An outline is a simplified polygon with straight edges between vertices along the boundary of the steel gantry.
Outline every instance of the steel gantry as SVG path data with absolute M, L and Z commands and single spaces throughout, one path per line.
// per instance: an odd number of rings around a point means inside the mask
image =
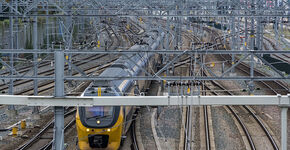
M 8 84 L 8 90 L 1 93 L 15 94 L 15 81 L 33 79 L 34 95 L 39 95 L 38 86 L 45 80 L 54 81 L 55 87 L 54 97 L 22 97 L 0 96 L 0 104 L 9 104 L 9 110 L 15 112 L 15 105 L 22 105 L 40 106 L 44 105 L 55 106 L 55 122 L 54 149 L 63 149 L 63 107 L 69 103 L 63 104 L 70 99 L 71 106 L 88 105 L 121 105 L 130 104 L 122 97 L 116 102 L 117 97 L 105 102 L 94 98 L 65 97 L 66 93 L 64 81 L 116 80 L 120 79 L 172 81 L 189 82 L 211 80 L 236 80 L 249 81 L 249 90 L 253 94 L 253 81 L 285 81 L 289 83 L 290 78 L 288 74 L 276 68 L 272 63 L 265 60 L 264 55 L 276 55 L 289 58 L 283 61 L 289 65 L 290 46 L 289 37 L 289 14 L 290 2 L 286 0 L 276 0 L 270 2 L 261 0 L 174 0 L 32 0 L 28 1 L 18 0 L 0 0 L 0 22 L 1 34 L 0 52 L 1 56 L 0 61 L 2 65 L 0 78 L 4 84 Z M 85 71 L 75 65 L 74 55 L 81 54 L 95 54 L 118 55 L 135 54 L 140 52 L 151 53 L 162 55 L 163 63 L 160 70 L 154 74 L 146 72 L 146 76 L 136 76 L 100 77 L 96 75 L 87 75 Z M 101 32 L 110 21 L 117 26 L 123 19 L 147 23 L 146 30 L 151 31 L 158 30 L 166 33 L 163 43 L 158 50 L 146 50 L 128 51 L 123 47 L 108 51 L 105 47 L 98 46 L 91 48 L 85 43 L 92 31 L 96 33 L 94 42 L 100 43 L 99 37 Z M 214 102 L 211 98 L 183 96 L 185 97 L 155 97 L 150 102 L 150 97 L 132 97 L 131 105 L 167 105 L 183 105 L 211 105 L 220 104 L 229 105 L 235 103 L 229 98 Z M 289 96 L 275 97 L 268 96 L 264 97 L 231 97 L 235 100 L 241 100 L 241 104 L 277 105 L 282 107 L 281 118 L 281 131 L 286 131 L 287 108 L 289 107 Z M 187 57 L 191 60 L 183 63 L 198 64 L 204 70 L 210 73 L 209 77 L 193 73 L 188 76 L 175 76 L 168 70 L 174 70 L 174 66 L 180 62 L 180 57 Z M 202 58 L 208 55 L 220 55 L 223 54 L 231 55 L 231 67 L 225 68 L 223 61 L 220 74 L 213 72 L 211 68 Z M 219 36 L 213 39 L 216 43 L 202 41 L 201 46 L 192 44 L 187 50 L 180 47 L 184 42 L 183 37 L 186 30 L 197 33 L 197 38 L 202 39 L 214 31 L 218 32 Z M 233 76 L 229 74 L 235 72 L 235 68 L 242 63 L 248 64 L 250 72 L 249 76 Z M 275 74 L 270 76 L 258 76 L 254 70 L 257 63 L 267 67 Z M 39 75 L 42 62 L 50 62 L 54 71 L 53 75 Z M 33 65 L 29 71 L 22 73 L 18 67 L 25 63 Z M 286 132 L 282 132 L 282 149 L 286 149 L 285 145 Z M 73 76 L 73 71 L 77 72 L 80 76 Z M 68 71 L 63 70 L 66 63 L 68 67 Z M 38 112 L 38 107 L 35 107 L 34 113 Z M 241 56 L 240 60 L 236 60 L 236 56 Z M 200 70 L 191 68 L 191 72 Z
M 215 105 L 272 105 L 270 106 L 276 105 L 281 107 L 281 146 L 282 150 L 287 150 L 287 113 L 290 106 L 290 95 L 284 96 L 279 95 L 275 96 L 190 96 L 186 95 L 176 96 L 129 96 L 99 97 L 58 97 L 63 94 L 63 85 L 59 84 L 57 89 L 59 91 L 55 97 L 49 96 L 18 96 L 0 95 L 0 100 L 1 104 L 14 105 L 41 106 L 52 106 L 56 107 L 55 112 L 56 117 L 59 117 L 63 116 L 63 106 L 87 106 L 85 107 L 94 106 L 192 106 Z M 56 124 L 55 126 L 59 137 L 55 137 L 55 140 L 60 140 L 55 143 L 55 149 L 63 149 L 63 118 L 57 118 L 55 120 Z M 57 81 L 61 81 L 60 76 L 59 76 Z

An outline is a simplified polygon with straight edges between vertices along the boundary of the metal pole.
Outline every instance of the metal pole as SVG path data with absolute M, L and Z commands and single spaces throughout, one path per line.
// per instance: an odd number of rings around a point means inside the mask
M 24 35 L 23 40 L 24 43 L 22 47 L 20 48 L 26 49 L 27 48 L 26 45 L 26 41 L 28 40 L 27 35 L 27 23 L 25 22 L 24 25 L 23 30 L 24 34 L 22 35 Z M 26 18 L 23 18 L 23 22 L 24 21 L 26 21 Z
M 72 33 L 70 32 L 73 32 L 72 19 L 72 18 L 73 17 L 69 16 L 65 18 L 65 27 L 66 29 L 64 33 L 65 35 L 65 49 L 68 50 L 71 48 L 72 44 Z M 68 73 L 71 77 L 72 75 L 72 66 L 70 65 L 68 65 Z M 68 54 L 68 60 L 70 63 L 72 58 L 72 54 Z M 70 9 L 70 8 L 71 7 L 67 8 Z M 68 13 L 71 14 L 71 12 Z
M 251 58 L 250 69 L 250 77 L 253 78 L 254 76 L 254 58 L 253 54 L 251 54 Z M 248 94 L 253 95 L 254 93 L 254 84 L 252 80 L 250 81 L 248 87 L 249 85 L 249 91 L 250 93 Z
M 287 137 L 288 139 L 287 132 L 287 116 L 288 108 L 286 107 L 282 107 L 281 110 L 281 149 L 283 150 L 287 150 Z
M 290 11 L 288 11 L 288 19 L 287 19 L 289 22 L 290 18 Z M 288 0 L 288 2 L 287 5 L 288 3 L 288 8 L 290 8 L 290 0 Z
M 245 28 L 244 26 L 245 32 L 245 43 L 244 43 L 243 43 L 245 47 L 245 50 L 247 50 L 247 44 L 246 43 L 248 43 L 248 17 L 245 17 Z
M 9 32 L 10 34 L 9 39 L 10 37 L 9 44 L 9 48 L 12 50 L 14 46 L 14 41 L 13 43 L 14 38 L 13 35 L 14 37 L 13 32 L 13 18 L 11 15 L 9 18 Z M 11 68 L 10 73 L 11 77 L 14 73 L 13 72 L 13 65 L 14 67 L 13 59 L 13 55 L 15 54 L 10 54 L 10 64 Z M 8 92 L 9 95 L 13 95 L 13 88 L 14 82 L 13 84 L 13 79 L 10 79 L 10 82 Z M 13 105 L 9 105 L 8 108 L 8 110 L 15 110 L 15 107 Z M 10 2 L 11 8 L 13 4 L 13 0 L 11 0 Z M 9 9 L 9 10 L 12 15 L 13 11 L 10 7 Z
M 254 25 L 255 21 L 254 23 L 254 18 L 251 18 L 251 33 L 250 38 L 251 36 L 250 42 L 251 46 L 250 44 L 250 49 L 253 50 L 254 48 L 255 43 L 254 38 L 255 40 L 254 36 L 255 37 Z M 252 53 L 251 56 L 250 71 L 250 77 L 253 78 L 254 76 L 254 57 Z M 254 85 L 253 81 L 250 81 L 248 86 L 249 86 L 250 95 L 253 95 L 254 89 Z M 255 8 L 254 7 L 254 2 L 256 1 L 252 0 L 251 6 L 252 12 L 252 14 Z
M 169 23 L 169 17 L 167 17 L 166 24 L 166 30 L 167 28 L 166 35 L 166 40 L 165 49 L 168 50 L 169 50 L 169 34 L 170 30 Z M 169 61 L 169 59 L 170 55 L 165 54 L 166 59 L 166 63 L 170 62 Z M 167 66 L 166 72 L 166 76 L 169 76 L 169 70 Z
M 235 14 L 233 10 L 232 13 L 233 17 L 231 19 L 231 23 L 232 21 L 231 26 L 231 38 L 232 36 L 231 40 L 232 38 L 231 45 L 231 49 L 236 49 L 236 44 L 237 46 L 236 41 L 236 37 L 235 22 L 235 18 L 234 16 Z M 236 64 L 235 63 L 235 54 L 232 54 L 232 58 L 231 62 L 232 60 L 232 65 Z M 230 71 L 233 73 L 235 72 L 235 68 L 234 68 Z
M 254 19 L 252 16 L 251 21 L 251 29 L 250 38 L 251 36 L 250 41 L 250 49 L 253 50 L 254 48 L 254 43 L 255 43 L 254 39 L 255 35 L 254 27 L 255 21 L 254 23 Z M 252 15 L 255 15 L 253 14 L 254 10 L 254 0 L 252 0 L 251 7 L 252 11 Z
M 278 32 L 278 22 L 279 20 L 278 19 L 280 18 L 276 17 L 275 18 L 275 28 L 274 26 L 275 32 L 275 41 L 276 43 L 274 44 L 279 45 L 278 40 L 278 35 L 279 37 Z M 275 10 L 279 10 L 278 9 L 278 0 L 275 0 Z M 276 11 L 274 12 L 276 13 L 278 12 Z M 279 14 L 275 14 L 277 15 Z
M 53 149 L 56 150 L 63 150 L 64 138 L 64 114 L 64 107 L 60 106 L 56 106 L 54 109 L 55 124 L 54 125 L 54 134 Z M 56 51 L 55 54 L 55 97 L 63 97 L 64 95 L 64 55 L 63 51 Z
M 262 47 L 261 42 L 261 35 L 262 31 L 261 30 L 262 27 L 261 24 L 262 26 L 261 21 L 262 21 L 261 17 L 258 17 L 257 20 L 257 30 L 256 35 L 257 33 L 256 40 L 256 46 L 258 49 L 259 50 L 263 49 L 260 47 Z M 258 8 L 258 10 L 262 11 L 260 10 L 262 10 L 261 7 L 262 3 L 261 5 L 261 1 L 259 1 L 257 2 Z M 261 14 L 261 12 L 258 13 Z
M 19 49 L 19 45 L 18 34 L 19 32 L 18 29 L 19 31 L 18 27 L 19 23 L 18 25 L 18 19 L 20 18 L 16 17 L 15 18 L 15 28 L 16 34 L 15 35 L 16 49 Z M 18 11 L 18 1 L 15 1 L 15 10 Z
M 49 38 L 49 20 L 48 16 L 46 18 L 46 39 L 47 37 L 46 42 L 46 48 L 49 49 L 49 41 L 50 43 Z M 47 15 L 49 14 L 48 11 L 48 4 L 47 2 L 46 13 Z
M 33 49 L 36 50 L 37 50 L 38 36 L 37 32 L 38 28 L 37 23 L 37 17 L 34 17 L 33 20 Z M 33 59 L 34 77 L 37 77 L 38 73 L 38 55 L 37 53 L 33 53 Z M 35 78 L 33 82 L 34 84 L 34 95 L 38 95 L 38 80 L 36 79 Z M 39 109 L 36 105 L 33 109 L 33 114 L 37 114 L 39 113 Z M 33 13 L 36 14 L 37 14 L 37 12 Z

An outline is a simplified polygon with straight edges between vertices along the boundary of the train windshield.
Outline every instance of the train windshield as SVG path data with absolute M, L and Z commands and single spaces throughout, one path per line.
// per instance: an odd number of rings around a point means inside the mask
M 92 107 L 82 107 L 78 110 L 80 110 L 80 118 L 83 123 L 86 127 L 96 128 L 100 128 L 109 127 L 113 125 L 118 117 L 119 112 L 120 108 L 119 107 L 103 106 L 96 106 Z
M 100 106 L 97 106 L 93 107 L 86 107 L 85 110 L 85 116 L 87 120 L 89 119 L 104 118 L 104 117 L 107 118 L 111 118 L 113 114 L 113 107 L 106 107 Z

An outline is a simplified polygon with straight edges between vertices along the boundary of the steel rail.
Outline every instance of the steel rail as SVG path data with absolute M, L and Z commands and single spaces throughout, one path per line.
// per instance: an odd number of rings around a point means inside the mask
M 14 87 L 19 86 L 26 83 L 32 82 L 34 80 L 26 80 L 24 81 L 20 79 L 18 81 L 17 79 L 14 83 Z M 54 73 L 54 69 L 48 69 L 50 70 L 45 70 L 37 74 L 42 75 L 43 75 L 47 76 L 55 74 Z M 90 56 L 83 59 L 84 60 L 88 60 L 88 59 L 92 61 L 95 60 L 97 60 L 107 55 L 98 55 L 97 57 L 94 56 Z M 75 62 L 76 64 L 76 66 L 86 65 L 85 64 L 89 62 L 83 62 L 80 60 Z M 1 87 L 0 89 L 1 91 L 4 90 L 8 89 L 8 85 L 6 84 L 1 84 L 0 87 Z M 68 70 L 68 66 L 67 67 L 66 65 L 65 70 Z M 91 58 L 93 59 L 90 59 Z
M 274 139 L 266 127 L 253 111 L 250 110 L 249 106 L 243 105 L 243 109 L 244 107 L 252 116 L 257 122 L 262 129 L 265 133 L 269 140 L 275 150 L 279 150 L 279 149 Z M 211 83 L 212 83 L 217 87 L 218 87 L 222 90 L 227 91 L 225 92 L 229 95 L 234 95 L 225 88 L 219 84 L 215 81 L 211 81 Z M 219 34 L 216 31 L 212 30 L 216 36 L 217 35 Z M 266 76 L 265 74 L 257 70 L 257 72 L 258 72 L 263 75 Z M 249 68 L 249 66 L 245 64 L 242 64 L 245 66 Z M 270 88 L 274 91 L 272 92 L 277 92 L 272 88 Z M 236 67 L 239 68 L 240 68 L 240 66 L 240 65 Z M 227 106 L 228 108 L 232 106 Z M 248 72 L 247 72 L 248 74 L 250 73 Z M 265 84 L 264 81 L 263 84 Z M 282 85 L 280 84 L 279 84 L 277 85 Z M 232 109 L 231 112 L 233 112 Z M 274 83 L 276 82 L 275 80 Z M 253 146 L 252 149 L 254 148 Z M 246 71 L 245 69 L 244 71 Z M 256 69 L 255 70 L 256 72 Z
M 190 140 L 192 135 L 191 134 L 192 126 L 191 122 L 193 121 L 191 119 L 192 115 L 191 117 L 192 110 L 192 106 L 189 106 L 185 109 L 187 109 L 186 114 L 185 130 L 184 143 L 184 150 L 191 150 L 191 140 Z
M 107 65 L 99 65 L 90 67 L 83 70 L 85 73 L 86 71 L 88 75 L 89 74 L 96 73 L 96 71 L 89 71 L 92 69 L 97 68 L 95 67 L 99 68 L 99 72 L 100 71 L 110 66 L 110 64 L 112 64 L 112 61 L 113 62 L 118 58 L 115 58 L 110 61 L 111 63 L 105 64 Z M 39 90 L 39 93 L 50 90 L 54 88 L 54 81 L 48 81 L 48 83 L 46 83 L 40 86 L 41 87 L 49 86 L 49 87 Z M 105 56 L 108 56 L 106 55 L 97 55 L 97 58 L 89 59 L 91 60 L 86 62 L 79 61 L 77 61 L 81 63 L 79 64 L 76 65 L 79 66 L 87 63 L 88 62 L 89 62 L 93 60 L 97 60 Z M 112 29 L 110 25 L 109 25 L 108 29 L 112 30 L 112 34 L 114 34 L 117 36 L 115 36 L 118 42 L 117 43 L 114 47 L 115 48 L 119 46 L 120 45 L 120 41 L 118 36 L 116 34 L 114 30 Z M 33 90 L 34 89 L 28 89 L 25 91 L 20 92 L 22 93 L 18 93 L 18 95 L 26 93 Z M 90 57 L 88 57 L 82 60 L 86 60 L 92 57 L 91 55 Z M 76 75 L 79 73 L 77 72 L 72 75 Z M 111 47 L 113 46 L 113 42 L 110 46 Z M 107 27 L 105 30 L 109 31 L 108 30 Z M 109 37 L 112 38 L 112 36 Z M 64 82 L 67 83 L 67 81 Z
M 38 92 L 41 93 L 45 92 L 46 91 L 50 90 L 54 88 L 54 81 L 48 81 L 38 86 L 39 88 L 44 87 L 46 88 L 42 89 L 39 89 Z M 97 67 L 100 67 L 98 71 L 98 72 L 101 71 L 110 66 L 110 64 L 113 64 L 111 63 L 106 64 L 108 65 L 103 66 L 99 65 L 97 66 L 93 66 L 84 70 L 86 72 L 89 74 L 94 73 L 96 73 L 96 71 L 89 71 Z M 34 88 L 29 88 L 31 89 L 27 89 L 16 94 L 19 95 L 23 95 L 23 94 L 27 95 L 26 93 L 28 93 L 34 90 L 32 89 Z M 75 75 L 79 74 L 77 73 L 73 74 Z M 32 93 L 28 94 L 28 95 L 32 95 Z M 113 59 L 112 61 L 116 60 L 117 59 Z M 67 81 L 64 82 L 67 83 Z M 47 86 L 49 87 L 46 87 Z
M 241 119 L 234 110 L 235 109 L 231 106 L 226 106 L 234 116 L 239 123 L 243 130 L 248 140 L 250 146 L 252 150 L 256 150 L 256 148 L 252 138 L 246 126 Z M 210 81 L 214 86 L 219 88 L 227 94 L 225 95 L 234 95 L 229 91 L 227 90 L 215 81 Z M 208 32 L 210 31 L 216 36 L 211 36 L 213 37 L 220 37 L 218 33 L 216 31 L 206 28 Z M 214 95 L 219 95 L 218 93 L 210 88 L 205 84 L 203 84 L 205 88 L 209 89 Z M 214 40 L 217 44 L 217 40 L 219 39 L 221 42 L 221 39 L 219 38 L 217 39 L 215 38 Z M 204 75 L 207 76 L 207 74 L 208 73 L 204 72 Z
M 246 136 L 252 150 L 256 150 L 256 148 L 252 138 L 246 126 L 238 115 L 234 110 L 232 107 L 233 106 L 226 106 L 231 112 L 236 119 L 239 123 L 243 130 Z M 232 93 L 226 90 L 217 83 L 213 81 L 214 82 L 210 82 L 217 87 L 218 87 L 228 95 L 233 95 Z M 210 88 L 205 84 L 204 83 L 205 88 L 207 88 L 212 93 L 217 96 L 218 95 L 219 95 L 216 91 Z
M 236 68 L 249 75 L 250 75 L 249 71 L 247 70 L 250 70 L 250 66 L 247 64 L 243 62 L 241 62 Z M 272 83 L 274 83 L 281 87 L 281 90 L 289 91 L 289 88 L 281 83 L 282 82 L 273 80 Z M 271 89 L 274 93 L 275 94 L 282 94 L 280 93 L 279 93 L 272 87 L 264 81 L 262 80 L 261 82 L 266 86 Z M 224 55 L 220 54 L 220 55 L 224 60 L 225 61 L 229 64 L 230 64 L 230 62 L 226 60 L 230 60 L 231 56 L 228 54 Z M 254 68 L 254 74 L 256 74 L 267 77 L 268 75 Z M 209 31 L 213 31 L 212 32 L 215 36 L 220 37 L 218 33 L 214 30 L 206 28 L 208 32 Z M 247 69 L 243 69 L 242 66 L 246 68 Z M 239 58 L 235 57 L 236 60 L 239 60 L 237 59 Z M 227 58 L 223 57 L 226 56 Z M 216 40 L 215 40 L 216 42 L 218 41 Z M 275 46 L 276 45 L 272 46 L 275 47 Z M 286 93 L 287 95 L 287 92 Z
M 191 150 L 191 146 L 192 130 L 192 106 L 189 106 L 185 108 L 187 109 L 186 113 L 185 128 L 184 145 L 184 150 Z M 184 32 L 186 34 L 182 34 L 190 39 L 191 39 L 191 43 L 200 43 L 201 41 L 197 36 L 192 33 Z M 180 61 L 179 62 L 178 64 L 174 64 L 174 67 L 178 67 L 183 65 L 191 61 L 191 57 L 188 57 Z M 191 44 L 190 46 L 192 46 Z M 206 129 L 208 129 L 207 127 Z
M 79 66 L 87 64 L 87 63 L 92 61 L 97 60 L 105 56 L 107 56 L 107 54 L 103 55 L 89 56 L 88 57 L 82 58 L 82 60 L 77 60 L 74 64 L 79 67 Z M 14 86 L 21 86 L 23 84 L 32 82 L 32 80 L 25 80 L 27 81 L 20 80 L 16 80 L 19 81 L 15 83 Z M 40 74 L 45 74 L 46 76 L 49 75 L 53 75 L 54 73 L 54 69 L 50 69 L 39 73 Z M 44 87 L 55 82 L 51 81 L 46 81 L 46 82 L 41 84 L 40 87 Z M 27 89 L 25 90 L 17 93 L 15 94 L 20 95 L 27 92 L 33 90 L 31 89 Z M 0 87 L 3 86 L 0 90 L 4 90 L 8 88 L 6 84 L 1 84 Z M 49 87 L 41 90 L 38 92 L 43 92 L 47 90 L 51 89 L 55 86 L 51 86 Z M 118 42 L 117 43 L 117 47 L 120 43 L 120 41 L 118 37 L 119 36 L 115 36 Z M 86 67 L 85 71 L 89 70 L 95 67 L 95 66 L 87 68 Z M 111 27 L 110 30 L 112 30 L 113 33 L 111 33 L 116 35 L 113 29 Z M 66 65 L 65 70 L 68 70 L 68 65 Z M 81 61 L 83 60 L 88 60 L 90 61 Z M 113 44 L 111 44 L 110 46 L 111 48 Z M 104 30 L 108 30 L 107 28 Z M 79 73 L 75 73 L 73 74 L 77 74 Z M 116 47 L 115 45 L 114 50 Z M 99 67 L 100 65 L 96 66 Z M 112 38 L 111 35 L 110 38 Z
M 42 130 L 31 139 L 23 145 L 18 148 L 20 150 L 28 149 L 33 143 L 37 142 L 46 131 L 53 126 L 54 122 L 54 120 L 48 122 Z M 51 141 L 39 149 L 50 149 L 52 147 L 53 139 Z M 65 126 L 64 131 L 65 131 L 75 123 L 75 118 L 74 118 Z M 65 114 L 64 117 L 66 117 L 71 114 L 76 112 L 75 108 L 74 110 L 71 111 Z M 43 92 L 44 90 L 48 90 L 54 87 L 54 85 L 53 85 L 49 87 L 39 91 L 39 92 Z M 102 57 L 103 57 L 107 55 L 102 55 L 100 56 L 96 56 L 98 57 L 94 59 L 96 60 Z M 90 67 L 84 71 L 88 71 L 96 67 L 94 66 L 92 67 Z M 76 62 L 81 62 L 78 65 L 86 64 L 86 62 L 78 61 Z M 104 67 L 101 67 L 101 69 L 108 67 L 108 66 Z M 42 86 L 46 86 L 49 84 L 45 84 Z M 96 71 L 90 71 L 91 73 Z M 92 57 L 93 56 L 89 56 L 88 58 Z M 119 43 L 120 43 L 119 39 L 118 42 Z M 82 60 L 87 60 L 85 59 L 84 59 Z M 74 74 L 79 74 L 77 73 L 76 73 Z M 99 66 L 101 66 L 100 64 Z
M 39 149 L 42 150 L 50 150 L 52 148 L 53 140 L 51 140 L 51 141 Z M 75 118 L 73 119 L 65 126 L 64 131 L 65 132 L 68 128 L 69 130 L 69 126 L 70 128 L 74 123 L 75 125 L 75 120 L 76 122 Z
M 258 123 L 263 130 L 266 134 L 273 147 L 275 150 L 279 150 L 278 146 L 274 139 L 266 127 L 262 122 L 252 110 L 250 110 L 249 106 L 247 106 L 243 105 L 243 106 L 253 117 Z
M 263 123 L 257 116 L 249 107 L 250 106 L 243 105 L 243 109 L 244 108 L 249 112 L 259 125 L 265 133 L 272 145 L 275 150 L 279 150 L 278 146 L 275 141 L 274 139 L 266 127 Z M 233 94 L 225 89 L 225 88 L 218 84 L 213 81 L 212 83 L 213 83 L 218 87 L 223 90 L 226 91 L 227 94 L 229 95 L 233 95 Z M 231 106 L 227 106 L 228 108 Z
M 131 127 L 131 133 L 132 143 L 131 148 L 134 150 L 139 150 L 137 139 L 135 126 L 135 122 L 136 116 L 133 116 L 132 120 L 133 120 L 130 129 Z
M 209 150 L 211 149 L 211 145 L 210 136 L 209 127 L 208 114 L 208 110 L 207 106 L 203 106 L 204 114 L 205 129 L 205 133 L 206 137 L 205 136 L 206 144 L 206 149 Z
M 33 144 L 37 142 L 46 131 L 54 125 L 54 119 L 52 120 L 44 126 L 44 128 L 37 134 L 31 139 L 27 142 L 20 146 L 17 150 L 22 150 L 29 149 Z M 64 117 L 66 118 L 67 117 L 70 115 L 74 115 L 74 114 L 76 111 L 76 109 L 74 109 L 70 111 L 66 113 L 65 113 Z

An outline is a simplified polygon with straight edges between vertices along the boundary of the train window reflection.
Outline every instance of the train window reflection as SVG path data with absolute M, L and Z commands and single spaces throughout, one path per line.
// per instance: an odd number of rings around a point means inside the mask
M 111 118 L 113 114 L 113 107 L 107 106 L 96 106 L 92 107 L 85 107 L 85 115 L 86 119 L 96 119 L 107 118 Z
M 118 119 L 120 111 L 120 107 L 118 106 L 96 106 L 92 107 L 81 107 L 79 108 L 80 118 L 82 122 L 85 127 L 95 128 L 99 128 L 112 127 L 114 124 Z

